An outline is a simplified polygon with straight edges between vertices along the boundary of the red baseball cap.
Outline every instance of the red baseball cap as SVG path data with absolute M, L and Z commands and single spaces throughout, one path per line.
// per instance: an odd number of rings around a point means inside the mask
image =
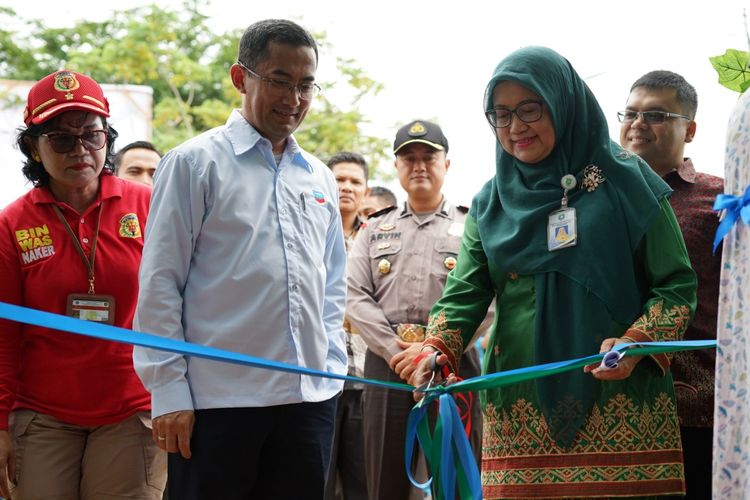
M 109 117 L 109 105 L 99 84 L 88 76 L 68 70 L 60 70 L 41 79 L 30 89 L 26 106 L 24 110 L 24 121 L 26 125 L 42 123 L 63 112 L 73 110 L 89 111 L 105 117 Z

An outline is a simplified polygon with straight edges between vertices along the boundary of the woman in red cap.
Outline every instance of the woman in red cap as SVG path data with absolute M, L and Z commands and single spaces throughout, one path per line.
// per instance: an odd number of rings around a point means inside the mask
M 31 88 L 24 114 L 25 128 L 20 129 L 16 141 L 26 159 L 21 171 L 35 187 L 0 212 L 0 301 L 131 329 L 138 293 L 137 277 L 143 243 L 143 232 L 150 201 L 150 188 L 114 177 L 111 160 L 116 132 L 107 122 L 110 108 L 99 84 L 87 76 L 64 69 L 44 77 Z M 153 443 L 150 427 L 150 397 L 133 370 L 131 346 L 0 319 L 0 496 L 19 500 L 58 498 L 72 499 L 117 498 L 160 499 L 166 478 L 166 455 Z

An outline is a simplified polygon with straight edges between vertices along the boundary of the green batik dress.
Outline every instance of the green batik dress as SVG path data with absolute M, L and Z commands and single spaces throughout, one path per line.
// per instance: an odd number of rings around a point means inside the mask
M 669 370 L 670 354 L 642 358 L 628 379 L 614 382 L 598 382 L 593 406 L 569 447 L 562 447 L 551 435 L 540 404 L 536 380 L 480 392 L 484 424 L 482 468 L 483 493 L 485 498 L 536 498 L 611 497 L 685 494 L 682 453 L 672 380 Z M 432 310 L 426 343 L 446 353 L 454 370 L 460 353 L 467 346 L 493 298 L 497 297 L 497 312 L 483 363 L 483 373 L 492 373 L 534 365 L 536 304 L 534 276 L 500 271 L 485 255 L 476 221 L 468 216 L 457 266 L 448 277 L 444 293 Z M 611 332 L 604 337 L 624 337 L 637 341 L 680 340 L 695 308 L 695 279 L 674 214 L 666 199 L 661 199 L 661 209 L 635 251 L 631 262 L 622 262 L 623 266 L 633 266 L 644 299 L 641 316 L 630 326 L 611 321 Z

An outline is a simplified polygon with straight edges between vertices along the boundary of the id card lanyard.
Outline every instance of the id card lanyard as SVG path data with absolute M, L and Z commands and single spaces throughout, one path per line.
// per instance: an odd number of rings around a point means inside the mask
M 53 205 L 53 209 L 69 235 L 77 251 L 83 260 L 88 271 L 88 275 L 89 287 L 88 294 L 92 295 L 95 294 L 95 277 L 94 272 L 95 254 L 101 220 L 104 204 L 104 200 L 102 200 L 99 209 L 91 250 L 90 258 L 87 257 L 77 237 L 57 205 Z
M 80 319 L 113 324 L 115 316 L 115 298 L 111 295 L 96 295 L 94 269 L 96 248 L 101 219 L 105 203 L 103 199 L 100 205 L 89 258 L 87 256 L 77 237 L 58 207 L 53 204 L 53 209 L 69 235 L 77 251 L 86 265 L 89 285 L 87 294 L 73 293 L 69 294 L 67 300 L 66 315 Z
M 577 182 L 575 176 L 568 174 L 561 178 L 561 186 L 564 190 L 560 208 L 549 214 L 548 219 L 547 237 L 548 239 L 548 251 L 554 251 L 577 245 L 577 239 L 576 209 L 568 206 L 568 192 L 576 186 Z

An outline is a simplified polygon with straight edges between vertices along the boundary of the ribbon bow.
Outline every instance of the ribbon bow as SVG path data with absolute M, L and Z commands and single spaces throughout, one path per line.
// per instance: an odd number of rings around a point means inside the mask
M 733 195 L 723 194 L 718 195 L 712 209 L 718 211 L 725 210 L 725 216 L 717 228 L 713 244 L 713 253 L 715 254 L 718 246 L 734 225 L 739 217 L 746 225 L 750 224 L 750 187 L 749 185 L 743 196 L 739 197 Z

